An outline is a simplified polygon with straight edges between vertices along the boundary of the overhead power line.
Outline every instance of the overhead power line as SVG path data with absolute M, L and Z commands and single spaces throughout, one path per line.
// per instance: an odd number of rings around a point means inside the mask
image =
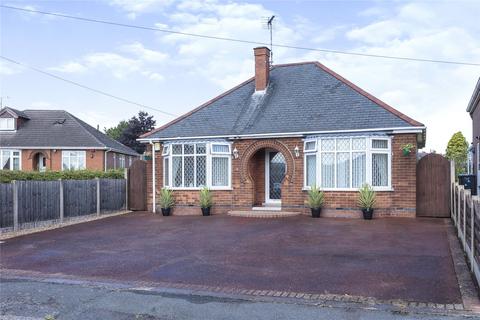
M 71 84 L 93 92 L 124 102 L 130 104 L 138 106 L 144 108 L 156 111 L 163 114 L 174 117 L 177 117 L 178 115 L 149 106 L 139 103 L 135 102 L 131 100 L 114 95 L 101 90 L 90 87 L 82 84 L 56 75 L 42 70 L 38 68 L 28 65 L 1 55 L 0 54 L 0 58 L 11 63 L 30 69 L 37 72 L 48 76 Z
M 179 35 L 193 37 L 243 43 L 266 46 L 270 45 L 269 43 L 256 41 L 239 39 L 226 37 L 214 36 L 172 30 L 154 27 L 129 24 L 105 20 L 82 17 L 64 14 L 31 9 L 5 5 L 0 5 L 1 9 L 2 8 L 40 14 L 59 17 L 86 22 L 90 22 L 115 26 L 153 31 Z M 358 56 L 387 59 L 409 61 L 457 65 L 476 66 L 480 66 L 480 63 L 432 59 L 395 56 L 374 54 L 328 49 L 305 47 L 274 43 L 273 45 L 277 47 L 300 50 L 312 51 L 336 54 Z

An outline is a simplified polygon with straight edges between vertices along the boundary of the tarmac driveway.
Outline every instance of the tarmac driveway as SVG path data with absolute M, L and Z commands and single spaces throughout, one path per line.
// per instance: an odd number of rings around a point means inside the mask
M 447 227 L 443 219 L 379 219 L 370 221 L 343 219 L 313 219 L 305 216 L 277 219 L 236 218 L 227 216 L 195 217 L 164 217 L 147 213 L 134 213 L 10 239 L 0 245 L 1 268 L 33 271 L 49 274 L 57 273 L 97 279 L 127 281 L 167 282 L 248 289 L 359 295 L 385 299 L 402 299 L 411 301 L 445 303 L 462 303 L 447 238 Z

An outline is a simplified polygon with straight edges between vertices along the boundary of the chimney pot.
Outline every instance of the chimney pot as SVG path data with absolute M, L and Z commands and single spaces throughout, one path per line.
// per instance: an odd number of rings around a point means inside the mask
M 270 64 L 270 50 L 266 47 L 254 47 L 255 65 L 255 91 L 262 91 L 266 89 L 268 85 L 269 80 Z

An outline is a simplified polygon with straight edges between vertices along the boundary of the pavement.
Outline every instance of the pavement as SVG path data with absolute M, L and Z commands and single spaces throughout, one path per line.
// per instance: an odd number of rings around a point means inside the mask
M 173 319 L 187 319 L 210 320 L 225 319 L 234 320 L 273 319 L 277 320 L 288 319 L 308 319 L 383 320 L 405 320 L 409 319 L 434 320 L 480 319 L 474 315 L 456 311 L 439 313 L 409 311 L 401 308 L 387 309 L 377 306 L 354 307 L 340 303 L 317 304 L 313 303 L 305 304 L 271 300 L 254 300 L 218 295 L 197 295 L 190 292 L 172 291 L 151 291 L 146 288 L 129 288 L 125 287 L 96 285 L 78 282 L 71 283 L 59 281 L 54 282 L 19 279 L 7 280 L 1 279 L 0 319 L 11 320 L 60 320 L 79 319 L 88 320 L 92 319 L 113 320 L 134 319 L 138 320 Z
M 337 294 L 388 300 L 394 299 L 435 304 L 461 304 L 462 300 L 447 239 L 447 226 L 442 219 L 411 219 L 399 218 L 377 219 L 370 221 L 347 219 L 311 219 L 307 215 L 280 219 L 254 219 L 222 216 L 200 217 L 164 217 L 147 213 L 133 213 L 9 239 L 0 244 L 1 256 L 0 266 L 4 270 L 16 270 L 41 274 L 123 282 L 134 281 L 161 284 L 165 283 L 226 288 L 264 292 L 299 292 L 310 295 L 321 294 Z M 2 300 L 8 287 L 2 285 Z

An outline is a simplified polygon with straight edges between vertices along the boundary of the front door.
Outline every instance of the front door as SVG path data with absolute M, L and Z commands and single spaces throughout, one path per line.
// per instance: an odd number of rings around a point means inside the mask
M 38 160 L 37 162 L 38 166 L 37 170 L 41 172 L 47 171 L 46 170 L 46 159 L 44 155 L 39 153 L 38 156 Z
M 281 203 L 281 191 L 282 183 L 285 177 L 286 171 L 286 162 L 284 156 L 280 152 L 267 150 L 265 158 L 265 189 L 266 193 L 265 195 L 266 203 Z

